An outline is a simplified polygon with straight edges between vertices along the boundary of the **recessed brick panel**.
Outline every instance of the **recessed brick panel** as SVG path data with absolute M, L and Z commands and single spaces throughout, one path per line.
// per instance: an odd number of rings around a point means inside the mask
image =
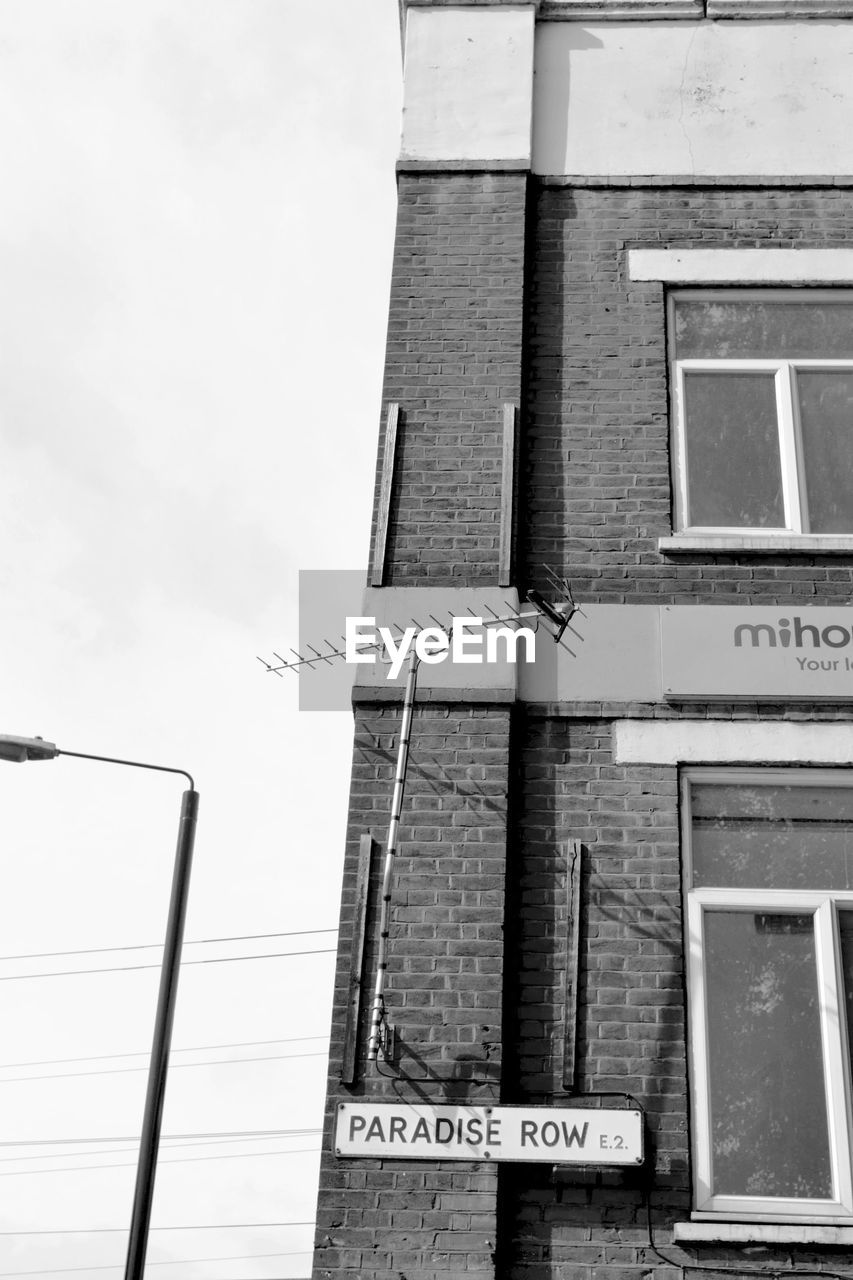
M 628 280 L 628 248 L 829 248 L 849 246 L 853 196 L 845 189 L 682 187 L 577 188 L 538 186 L 528 232 L 531 256 L 528 363 L 529 395 L 526 399 L 522 520 L 523 578 L 544 587 L 543 563 L 571 579 L 577 599 L 593 602 L 678 604 L 697 597 L 708 604 L 849 603 L 853 558 L 699 554 L 666 557 L 657 550 L 657 538 L 673 533 L 664 287 L 660 282 L 639 283 Z
M 503 403 L 521 403 L 526 174 L 504 173 L 407 173 L 399 175 L 399 210 L 390 302 L 384 402 L 398 402 L 404 418 L 399 434 L 386 561 L 386 583 L 393 585 L 495 585 L 498 571 Z

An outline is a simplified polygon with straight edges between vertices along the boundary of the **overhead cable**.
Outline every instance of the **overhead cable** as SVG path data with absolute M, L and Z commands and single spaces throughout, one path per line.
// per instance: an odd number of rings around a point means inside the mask
M 186 1224 L 166 1226 L 150 1226 L 149 1231 L 190 1231 L 213 1230 L 284 1228 L 293 1227 L 314 1226 L 314 1220 L 302 1221 L 207 1224 Z M 0 1236 L 64 1235 L 73 1234 L 92 1234 L 117 1233 L 126 1234 L 127 1226 L 107 1228 L 101 1227 L 93 1228 L 41 1229 L 13 1231 L 0 1230 Z
M 98 968 L 94 969 L 54 971 L 43 973 L 31 973 L 0 976 L 0 982 L 4 981 L 86 975 L 106 973 L 136 971 L 148 969 L 161 969 L 161 964 L 136 965 Z M 246 955 L 181 961 L 181 968 L 191 965 L 198 965 L 286 957 L 299 957 L 309 955 L 332 954 L 336 951 L 335 947 L 322 949 L 277 953 L 267 953 L 255 955 Z
M 274 1253 L 235 1255 L 230 1255 L 208 1258 L 177 1259 L 158 1261 L 146 1261 L 146 1267 L 159 1266 L 189 1265 L 201 1262 L 228 1260 L 244 1260 L 252 1258 L 273 1258 L 293 1256 L 312 1252 L 312 1250 L 300 1250 L 287 1253 L 278 1252 Z M 86 1265 L 84 1266 L 40 1269 L 23 1272 L 2 1272 L 0 1276 L 6 1280 L 20 1277 L 53 1274 L 68 1274 L 73 1272 L 90 1271 L 121 1270 L 125 1263 Z
M 236 1065 L 266 1061 L 293 1060 L 327 1056 L 328 1050 L 324 1049 L 314 1052 L 243 1057 L 195 1062 L 170 1063 L 170 1070 L 196 1068 L 217 1065 Z M 107 1074 L 119 1074 L 145 1072 L 149 1070 L 148 1064 L 141 1066 L 91 1070 L 79 1072 L 64 1072 L 12 1077 L 0 1079 L 0 1084 L 89 1077 Z
M 177 1163 L 217 1161 L 239 1159 L 257 1159 L 266 1157 L 299 1154 L 317 1154 L 321 1148 L 313 1147 L 276 1151 L 264 1151 L 248 1153 L 234 1153 L 217 1156 L 183 1157 L 174 1160 L 158 1159 L 158 1166 Z M 0 1178 L 7 1177 L 41 1176 L 74 1172 L 96 1171 L 106 1169 L 137 1168 L 136 1162 L 125 1162 L 83 1166 L 71 1166 L 39 1170 L 13 1171 L 0 1171 Z
M 310 1129 L 294 1130 L 282 1133 L 271 1133 L 251 1138 L 239 1137 L 204 1139 L 175 1143 L 165 1149 L 169 1151 L 181 1148 L 196 1148 L 200 1146 L 238 1144 L 277 1141 L 283 1136 L 301 1137 L 318 1136 L 323 1130 L 316 1128 Z M 138 1151 L 138 1141 L 134 1146 L 97 1148 L 86 1152 L 75 1151 L 65 1152 L 53 1152 L 23 1156 L 19 1155 L 8 1155 L 0 1156 L 0 1163 L 17 1163 L 53 1159 L 69 1159 L 101 1155 L 112 1155 Z
M 89 1143 L 100 1143 L 138 1141 L 139 1134 L 132 1135 L 91 1135 L 82 1137 L 0 1140 L 0 1147 L 48 1145 L 75 1145 Z M 166 1135 L 161 1135 L 161 1141 L 169 1141 L 190 1138 L 205 1138 L 247 1136 L 261 1136 L 269 1134 L 277 1134 L 286 1135 L 299 1132 L 299 1130 L 283 1129 L 264 1129 L 258 1130 L 206 1131 L 194 1133 L 185 1133 Z
M 0 1064 L 0 1070 L 45 1065 L 58 1065 L 67 1063 L 114 1059 L 150 1055 L 150 1048 L 141 1051 L 127 1052 L 115 1054 L 99 1054 L 76 1057 L 42 1060 L 22 1061 Z M 328 1039 L 328 1033 L 313 1035 L 247 1042 L 229 1042 L 210 1045 L 173 1047 L 169 1053 L 204 1051 L 240 1047 L 250 1047 L 269 1044 L 295 1043 L 319 1039 Z
M 34 958 L 51 958 L 66 955 L 77 955 L 145 949 L 154 949 L 162 947 L 162 942 L 148 944 L 138 944 L 35 953 L 24 953 L 16 955 L 0 956 L 0 962 Z M 269 938 L 299 936 L 338 931 L 336 927 L 327 928 L 269 933 L 188 940 L 184 941 L 183 946 L 243 941 Z

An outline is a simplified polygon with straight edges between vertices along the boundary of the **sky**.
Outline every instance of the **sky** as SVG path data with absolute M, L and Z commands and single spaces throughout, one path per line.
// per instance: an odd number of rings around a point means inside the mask
M 147 1272 L 161 1280 L 278 1280 L 309 1275 L 352 730 L 350 713 L 299 713 L 295 676 L 269 676 L 257 660 L 296 643 L 299 569 L 359 569 L 366 565 L 394 223 L 401 73 L 397 0 L 0 0 L 0 531 L 0 732 L 43 736 L 66 749 L 188 769 L 200 792 L 199 824 Z M 0 903 L 0 1277 L 71 1275 L 80 1280 L 122 1277 L 157 983 L 183 779 L 165 774 L 65 758 L 0 767 L 0 843 L 5 886 Z

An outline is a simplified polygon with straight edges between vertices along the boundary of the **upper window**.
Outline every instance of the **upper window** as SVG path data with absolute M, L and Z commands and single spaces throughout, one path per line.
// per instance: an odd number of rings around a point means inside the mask
M 731 291 L 679 291 L 670 296 L 670 326 L 675 416 L 676 525 L 683 532 L 726 534 L 853 535 L 853 295 L 846 291 L 789 290 Z
M 851 1173 L 851 1023 L 853 1012 L 853 775 L 848 771 L 718 771 L 695 769 L 683 777 L 683 790 L 694 1176 L 696 1212 L 738 1219 L 850 1223 L 853 1218 L 853 1177 Z

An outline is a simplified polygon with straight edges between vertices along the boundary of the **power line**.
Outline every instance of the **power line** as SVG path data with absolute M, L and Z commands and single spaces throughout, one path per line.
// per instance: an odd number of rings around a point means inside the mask
M 0 981 L 4 981 L 86 975 L 106 973 L 137 971 L 147 969 L 161 969 L 160 964 L 144 964 L 81 970 L 70 970 L 0 976 Z M 192 965 L 235 962 L 237 961 L 325 954 L 334 954 L 335 948 L 278 953 L 271 953 L 181 961 L 181 967 Z
M 0 1070 L 45 1065 L 57 1065 L 67 1063 L 125 1058 L 136 1056 L 148 1056 L 150 1049 L 139 1051 L 116 1054 L 102 1054 L 45 1060 L 24 1061 L 0 1064 Z M 196 1046 L 172 1047 L 170 1053 L 205 1051 L 219 1049 L 242 1047 L 253 1047 L 258 1045 L 292 1043 L 328 1038 L 327 1032 L 316 1035 L 247 1042 L 228 1042 L 220 1044 Z
M 167 1148 L 168 1151 L 186 1147 L 194 1148 L 205 1145 L 223 1145 L 227 1144 L 274 1141 L 283 1136 L 303 1137 L 319 1135 L 322 1131 L 320 1128 L 284 1131 L 251 1138 L 237 1137 L 206 1139 L 175 1143 Z M 68 1152 L 54 1152 L 26 1156 L 10 1155 L 0 1156 L 0 1162 L 12 1162 L 16 1163 L 50 1159 L 80 1158 L 82 1154 L 97 1155 L 120 1154 L 138 1150 L 138 1144 L 130 1147 L 109 1147 L 84 1153 L 78 1151 Z
M 149 1231 L 188 1231 L 268 1228 L 314 1226 L 314 1220 L 303 1221 L 208 1224 L 188 1224 L 169 1226 L 150 1226 Z M 112 1228 L 100 1228 L 42 1229 L 14 1231 L 0 1231 L 0 1236 L 63 1235 L 74 1234 L 127 1233 L 127 1226 Z
M 0 956 L 0 962 L 34 958 L 51 958 L 66 955 L 77 955 L 159 948 L 163 946 L 162 942 L 148 944 L 139 944 L 36 953 L 25 953 L 17 955 Z M 192 940 L 185 940 L 183 945 L 199 945 L 280 937 L 301 936 L 338 931 L 336 926 L 328 928 L 270 933 L 264 933 Z
M 304 1053 L 255 1056 L 184 1063 L 170 1063 L 169 1070 L 196 1068 L 217 1065 L 234 1065 L 264 1061 L 301 1059 L 327 1056 L 328 1049 Z M 94 1070 L 78 1072 L 47 1073 L 43 1074 L 0 1079 L 0 1084 L 19 1082 L 31 1082 L 58 1079 L 80 1078 L 110 1074 L 139 1073 L 149 1070 L 147 1064 L 142 1066 Z
M 176 1259 L 160 1261 L 146 1261 L 146 1268 L 154 1266 L 189 1265 L 199 1262 L 226 1260 L 243 1260 L 253 1258 L 276 1258 L 301 1255 L 314 1252 L 310 1249 L 298 1251 L 239 1255 L 229 1255 L 207 1258 Z M 114 1263 L 66 1268 L 52 1268 L 21 1272 L 8 1272 L 0 1273 L 0 1277 L 12 1279 L 17 1277 L 53 1274 L 68 1274 L 74 1272 L 102 1270 L 120 1270 L 124 1263 Z
M 102 1136 L 85 1136 L 81 1138 L 58 1138 L 23 1140 L 0 1140 L 0 1147 L 48 1145 L 81 1145 L 87 1143 L 100 1143 L 138 1141 L 139 1134 L 134 1135 Z M 204 1131 L 196 1133 L 185 1133 L 161 1136 L 161 1141 L 169 1141 L 190 1138 L 206 1138 L 248 1136 L 262 1136 L 270 1134 L 288 1135 L 300 1131 L 287 1129 L 263 1129 L 265 1130 L 217 1131 Z
M 199 1162 L 229 1160 L 244 1158 L 256 1159 L 271 1156 L 302 1154 L 316 1154 L 321 1148 L 313 1147 L 276 1151 L 267 1151 L 248 1153 L 236 1153 L 217 1156 L 189 1157 L 181 1157 L 175 1160 L 158 1160 L 158 1166 L 175 1163 Z M 137 1167 L 135 1162 L 84 1166 L 76 1166 L 39 1170 L 13 1171 L 0 1171 L 0 1178 L 5 1177 L 42 1176 L 52 1174 L 65 1174 L 73 1172 Z

